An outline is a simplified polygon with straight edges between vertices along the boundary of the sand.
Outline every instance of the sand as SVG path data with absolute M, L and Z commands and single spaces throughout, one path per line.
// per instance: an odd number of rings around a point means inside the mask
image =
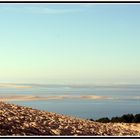
M 92 95 L 88 95 L 86 96 L 81 96 L 81 98 L 86 99 L 94 100 L 103 99 L 111 99 L 113 98 L 106 96 L 102 96 Z
M 90 95 L 84 96 L 76 96 L 66 95 L 50 96 L 41 97 L 41 96 L 25 95 L 14 95 L 10 96 L 12 95 L 7 96 L 3 95 L 3 97 L 1 94 L 0 99 L 0 101 L 38 101 L 36 100 L 40 101 L 55 100 L 71 99 L 81 99 L 96 100 L 108 99 L 112 99 L 111 97 L 105 96 Z

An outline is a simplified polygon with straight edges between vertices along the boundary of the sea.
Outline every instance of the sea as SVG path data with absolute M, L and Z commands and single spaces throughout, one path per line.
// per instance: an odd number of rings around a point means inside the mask
M 124 114 L 136 114 L 140 113 L 140 86 L 114 86 L 116 87 L 110 86 L 93 86 L 89 87 L 79 86 L 59 86 L 55 85 L 51 86 L 39 85 L 35 85 L 30 88 L 22 88 L 4 87 L 0 87 L 0 97 L 3 96 L 32 96 L 39 97 L 38 100 L 32 100 L 26 101 L 28 100 L 18 101 L 15 100 L 11 101 L 6 101 L 9 103 L 13 103 L 19 105 L 30 107 L 41 110 L 45 111 L 54 112 L 61 114 L 69 115 L 71 116 L 89 119 L 98 119 L 103 117 L 107 117 L 110 118 L 114 116 L 120 116 Z M 100 97 L 98 98 L 91 98 L 89 97 L 94 97 L 92 96 Z M 62 97 L 65 96 L 69 98 L 60 98 L 58 97 Z M 49 97 L 56 97 L 54 98 L 47 98 Z M 45 100 L 42 99 L 44 98 Z

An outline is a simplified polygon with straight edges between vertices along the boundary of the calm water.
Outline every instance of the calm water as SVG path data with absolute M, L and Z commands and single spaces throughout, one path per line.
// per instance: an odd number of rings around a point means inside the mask
M 43 110 L 45 110 L 53 112 L 57 112 L 63 114 L 71 115 L 80 117 L 85 118 L 91 118 L 95 119 L 103 117 L 110 117 L 124 114 L 128 113 L 132 113 L 137 114 L 135 113 L 140 113 L 140 88 L 82 88 L 62 87 L 41 87 L 37 86 L 32 88 L 27 89 L 7 88 L 0 88 L 0 95 L 2 96 L 6 96 L 11 95 L 9 96 L 16 95 L 32 95 L 41 97 L 58 96 L 68 95 L 74 98 L 58 99 L 60 100 L 54 99 L 42 101 L 10 101 L 15 104 L 27 106 Z M 108 96 L 112 98 L 110 99 L 101 99 L 97 100 L 93 99 L 89 99 L 75 98 L 78 97 L 87 95 Z

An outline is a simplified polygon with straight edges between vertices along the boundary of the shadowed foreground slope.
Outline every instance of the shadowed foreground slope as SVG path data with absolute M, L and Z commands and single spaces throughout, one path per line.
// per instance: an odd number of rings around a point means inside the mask
M 136 136 L 140 135 L 140 124 L 134 124 L 114 123 L 108 123 L 104 124 L 104 123 L 93 122 L 88 120 L 76 118 L 64 115 L 62 115 L 45 111 L 41 111 L 27 107 L 26 107 L 0 102 L 0 135 L 33 135 L 63 135 L 94 135 L 92 136 L 99 135 L 113 135 L 117 136 L 122 135 L 136 135 Z

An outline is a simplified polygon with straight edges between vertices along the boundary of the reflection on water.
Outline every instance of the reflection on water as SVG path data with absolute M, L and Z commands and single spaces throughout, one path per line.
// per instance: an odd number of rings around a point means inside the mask
M 35 86 L 31 88 L 22 88 L 20 85 L 20 88 L 6 87 L 0 87 L 0 97 L 11 96 L 10 99 L 13 96 L 19 97 L 20 96 L 28 97 L 32 97 L 32 100 L 15 100 L 11 101 L 9 99 L 9 102 L 17 104 L 31 107 L 43 110 L 51 111 L 52 112 L 56 112 L 69 115 L 86 118 L 91 118 L 95 119 L 108 116 L 109 117 L 130 113 L 140 113 L 140 108 L 139 110 L 140 102 L 140 88 L 103 88 L 87 87 L 83 88 L 77 87 L 78 88 L 72 87 L 63 87 L 61 86 L 55 87 Z M 56 98 L 51 98 L 54 97 Z

